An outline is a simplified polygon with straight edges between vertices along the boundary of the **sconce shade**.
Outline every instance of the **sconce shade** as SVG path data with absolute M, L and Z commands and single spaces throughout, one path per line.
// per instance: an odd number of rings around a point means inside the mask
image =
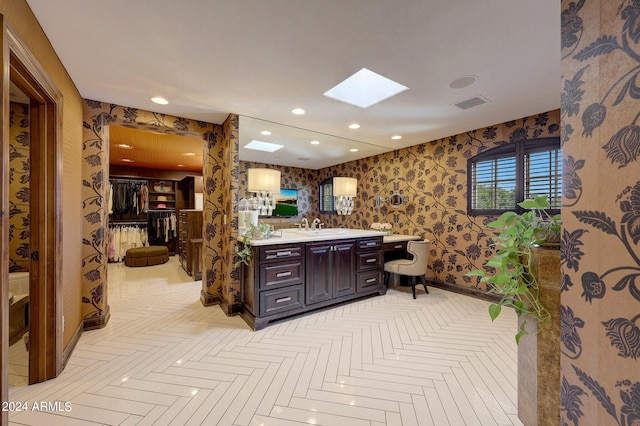
M 357 179 L 353 178 L 345 177 L 333 177 L 333 196 L 340 196 L 355 197 L 357 194 Z
M 278 170 L 263 168 L 253 168 L 247 170 L 248 176 L 248 192 L 257 192 L 280 193 L 280 184 L 281 174 Z

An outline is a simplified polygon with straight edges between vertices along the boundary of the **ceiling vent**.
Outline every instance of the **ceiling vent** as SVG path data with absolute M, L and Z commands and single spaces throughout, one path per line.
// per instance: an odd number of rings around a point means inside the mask
M 486 103 L 490 102 L 488 99 L 482 96 L 476 96 L 471 98 L 454 104 L 454 105 L 463 110 L 467 110 L 471 108 L 479 106 Z

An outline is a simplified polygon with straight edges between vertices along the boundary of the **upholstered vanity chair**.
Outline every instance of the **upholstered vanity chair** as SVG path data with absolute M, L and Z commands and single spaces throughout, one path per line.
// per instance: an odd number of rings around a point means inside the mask
M 423 285 L 426 293 L 429 293 L 427 288 L 425 275 L 428 263 L 428 252 L 430 241 L 426 240 L 423 241 L 409 241 L 407 245 L 407 251 L 414 257 L 411 259 L 400 259 L 389 261 L 384 264 L 385 280 L 385 285 L 388 286 L 391 273 L 411 277 L 411 282 L 413 298 L 416 299 L 416 290 L 415 292 L 416 280 L 419 278 Z

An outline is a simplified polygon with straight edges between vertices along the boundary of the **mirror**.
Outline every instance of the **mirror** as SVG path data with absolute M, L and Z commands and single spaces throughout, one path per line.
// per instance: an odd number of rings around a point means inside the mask
M 374 202 L 376 208 L 380 208 L 383 203 L 386 202 L 393 208 L 400 208 L 403 204 L 408 202 L 408 196 L 399 193 L 395 193 L 387 197 L 377 196 Z
M 397 194 L 393 194 L 389 197 L 388 201 L 391 206 L 395 208 L 402 206 L 404 199 L 402 195 L 395 193 Z
M 388 152 L 391 148 L 326 134 L 246 116 L 239 116 L 239 160 L 316 170 Z M 281 145 L 281 148 L 273 152 L 268 152 L 245 148 L 252 141 L 258 141 Z

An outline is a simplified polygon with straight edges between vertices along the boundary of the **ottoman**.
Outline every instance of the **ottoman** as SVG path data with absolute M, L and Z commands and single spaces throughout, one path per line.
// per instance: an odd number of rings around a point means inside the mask
M 169 259 L 168 248 L 164 246 L 150 246 L 148 247 L 142 247 L 127 249 L 125 257 L 125 265 L 132 267 L 151 266 L 166 263 Z

